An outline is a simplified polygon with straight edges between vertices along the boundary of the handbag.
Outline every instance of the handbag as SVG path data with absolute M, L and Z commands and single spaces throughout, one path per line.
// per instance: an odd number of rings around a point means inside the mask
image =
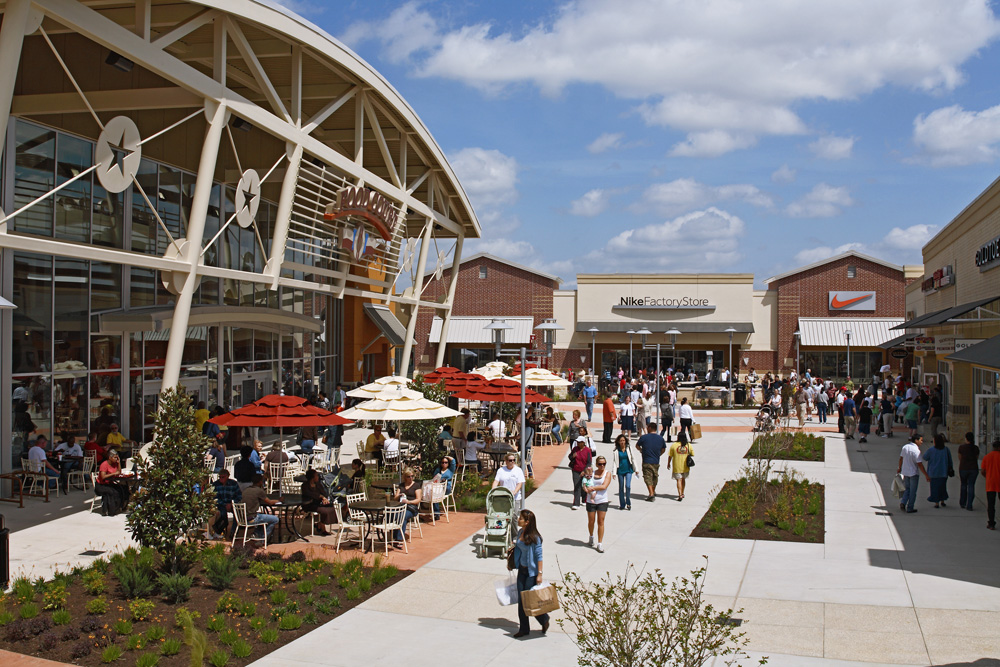
M 515 547 L 511 547 L 507 554 L 507 567 L 508 571 L 516 570 L 515 557 Z
M 953 467 L 949 467 L 948 472 L 948 477 L 954 477 L 955 475 L 955 471 Z
M 700 424 L 696 423 L 692 423 L 689 428 L 690 437 L 691 441 L 702 438 L 702 430 Z
M 695 461 L 693 455 L 689 454 L 688 455 L 686 459 L 686 464 L 688 468 L 694 467 L 695 465 Z
M 500 579 L 495 581 L 495 590 L 498 601 L 502 606 L 507 606 L 516 604 L 518 600 L 518 596 L 516 580 L 513 574 L 509 574 L 507 579 Z
M 559 609 L 558 595 L 554 584 L 542 584 L 521 592 L 521 600 L 524 612 L 528 616 L 539 616 Z

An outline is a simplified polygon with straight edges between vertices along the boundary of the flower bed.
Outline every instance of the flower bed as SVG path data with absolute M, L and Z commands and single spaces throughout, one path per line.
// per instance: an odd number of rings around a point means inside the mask
M 798 432 L 778 431 L 771 433 L 759 435 L 754 441 L 746 454 L 745 458 L 760 458 L 767 456 L 779 460 L 814 461 L 825 461 L 825 437 Z
M 713 537 L 823 543 L 824 539 L 824 485 L 800 479 L 793 472 L 780 479 L 772 480 L 759 486 L 746 477 L 726 482 L 714 499 L 709 509 L 691 534 L 697 537 Z
M 116 663 L 145 667 L 177 667 L 203 662 L 216 667 L 246 665 L 363 602 L 406 575 L 376 557 L 367 563 L 356 557 L 339 563 L 320 559 L 308 561 L 301 551 L 287 557 L 249 549 L 227 553 L 223 544 L 196 551 L 191 547 L 188 574 L 161 575 L 157 556 L 150 550 L 128 550 L 107 560 L 100 559 L 87 568 L 56 576 L 51 582 L 18 579 L 0 605 L 0 648 L 61 662 L 88 665 Z

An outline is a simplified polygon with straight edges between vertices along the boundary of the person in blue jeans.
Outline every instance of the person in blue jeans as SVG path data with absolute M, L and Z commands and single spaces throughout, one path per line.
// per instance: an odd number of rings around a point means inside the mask
M 512 637 L 520 638 L 528 635 L 530 630 L 528 617 L 525 612 L 521 599 L 520 593 L 541 584 L 543 580 L 543 558 L 542 539 L 537 529 L 535 514 L 529 510 L 521 510 L 517 522 L 519 530 L 514 546 L 514 566 L 517 570 L 518 609 L 519 629 Z M 543 614 L 535 617 L 541 625 L 543 635 L 547 632 L 550 623 L 549 614 Z
M 405 468 L 402 473 L 402 482 L 394 496 L 394 499 L 405 504 L 406 508 L 406 512 L 403 519 L 401 531 L 396 531 L 395 540 L 400 542 L 404 540 L 405 533 L 408 522 L 419 513 L 419 506 L 422 500 L 422 486 L 414 480 L 414 471 L 410 468 Z
M 974 444 L 974 436 L 973 432 L 966 432 L 965 441 L 958 449 L 959 464 L 958 471 L 960 479 L 960 507 L 972 511 L 974 502 L 976 481 L 979 475 L 979 459 L 980 451 L 978 446 Z
M 923 474 L 930 484 L 930 478 L 925 468 L 921 456 L 920 449 L 924 439 L 919 435 L 912 435 L 909 442 L 902 448 L 896 473 L 902 475 L 904 483 L 904 492 L 900 499 L 900 509 L 908 513 L 914 513 L 918 511 L 914 508 L 919 482 L 919 474 Z
M 594 405 L 597 394 L 597 388 L 593 386 L 592 380 L 587 379 L 581 394 L 585 402 L 588 422 L 592 421 Z
M 615 449 L 613 453 L 613 469 L 618 479 L 619 491 L 620 510 L 631 510 L 631 478 L 636 473 L 629 446 L 628 438 L 623 434 L 619 434 L 615 441 Z

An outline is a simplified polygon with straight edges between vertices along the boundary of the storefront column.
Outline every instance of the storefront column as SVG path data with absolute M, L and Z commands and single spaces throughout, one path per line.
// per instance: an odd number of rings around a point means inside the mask
M 434 224 L 429 218 L 426 222 L 426 228 L 422 240 L 418 258 L 418 264 L 416 274 L 417 278 L 413 287 L 415 300 L 407 326 L 406 337 L 403 350 L 401 365 L 397 372 L 405 375 L 408 371 L 410 363 L 420 300 L 423 288 L 423 281 L 429 247 Z
M 221 138 L 229 117 L 229 112 L 225 104 L 220 104 L 213 101 L 206 101 L 205 113 L 209 120 L 198 169 L 188 226 L 187 243 L 183 260 L 189 264 L 188 272 L 176 301 L 165 360 L 161 390 L 178 384 L 193 296 L 200 281 L 198 267 L 202 260 L 201 254 L 206 221 Z
M 30 0 L 7 0 L 0 29 L 0 147 L 5 146 L 5 139 L 14 89 L 24 37 L 30 13 Z
M 283 262 L 296 186 L 303 153 L 303 148 L 301 144 L 287 144 L 286 153 L 289 161 L 283 181 L 278 203 L 272 241 L 271 254 L 264 272 L 272 277 L 271 289 L 276 290 L 281 273 L 281 266 Z
M 444 365 L 444 357 L 447 346 L 448 333 L 459 271 L 464 240 L 464 233 L 460 233 L 457 239 L 456 245 L 453 256 L 451 277 L 446 301 L 447 307 L 444 314 L 436 358 L 435 369 Z

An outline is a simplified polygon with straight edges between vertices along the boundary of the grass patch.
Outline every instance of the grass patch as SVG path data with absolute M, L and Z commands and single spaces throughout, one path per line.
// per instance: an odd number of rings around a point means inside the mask
M 755 439 L 744 458 L 771 458 L 775 460 L 810 461 L 825 461 L 824 455 L 825 437 L 800 432 L 777 432 L 762 434 Z

